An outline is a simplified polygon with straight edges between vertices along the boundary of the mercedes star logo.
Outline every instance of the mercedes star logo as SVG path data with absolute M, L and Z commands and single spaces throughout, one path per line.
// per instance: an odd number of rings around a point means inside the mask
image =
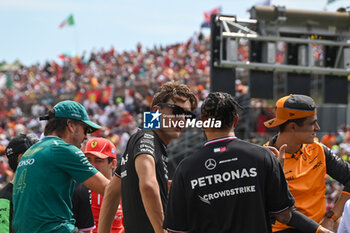
M 205 167 L 209 170 L 213 170 L 216 166 L 216 161 L 213 159 L 209 159 L 205 161 Z

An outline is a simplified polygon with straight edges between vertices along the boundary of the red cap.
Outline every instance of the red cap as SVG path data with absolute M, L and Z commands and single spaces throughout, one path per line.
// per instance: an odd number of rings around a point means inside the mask
M 89 153 L 94 155 L 100 158 L 104 158 L 103 159 L 110 157 L 116 159 L 116 156 L 117 150 L 113 143 L 107 139 L 100 137 L 96 138 L 94 138 L 88 141 L 86 144 L 84 151 L 84 153 Z

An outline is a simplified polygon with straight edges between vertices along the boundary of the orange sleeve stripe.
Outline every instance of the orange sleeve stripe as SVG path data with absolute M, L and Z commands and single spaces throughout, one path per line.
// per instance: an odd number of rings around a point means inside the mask
M 349 195 L 350 195 L 350 193 L 345 191 L 342 191 L 342 193 Z
M 321 227 L 321 226 L 320 224 L 316 231 L 316 233 L 319 233 L 319 231 Z

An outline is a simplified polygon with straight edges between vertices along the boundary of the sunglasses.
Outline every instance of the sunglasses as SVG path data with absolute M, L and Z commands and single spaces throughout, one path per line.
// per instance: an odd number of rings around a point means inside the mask
M 173 104 L 163 103 L 159 103 L 158 106 L 163 107 L 168 107 L 172 109 L 172 114 L 176 116 L 179 116 L 184 115 L 185 119 L 195 119 L 196 117 L 196 115 L 190 111 L 188 111 L 179 106 Z
M 84 133 L 86 136 L 89 132 L 90 134 L 90 127 L 85 124 L 81 124 L 83 125 Z

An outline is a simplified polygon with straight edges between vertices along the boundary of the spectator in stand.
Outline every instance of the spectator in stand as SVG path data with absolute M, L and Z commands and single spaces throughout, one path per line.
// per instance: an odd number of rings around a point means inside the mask
M 337 139 L 334 133 L 330 132 L 327 133 L 327 134 L 322 137 L 321 142 L 323 144 L 329 148 L 333 148 L 331 147 L 337 143 Z
M 67 55 L 61 55 L 62 65 L 54 61 L 48 62 L 42 65 L 36 64 L 28 67 L 24 66 L 18 66 L 12 71 L 6 72 L 9 85 L 7 89 L 0 90 L 0 101 L 2 102 L 5 115 L 11 112 L 12 116 L 27 114 L 31 111 L 31 106 L 37 106 L 32 109 L 36 115 L 43 111 L 42 105 L 47 111 L 55 100 L 69 97 L 74 98 L 71 93 L 76 93 L 76 99 L 79 103 L 83 98 L 95 103 L 90 103 L 86 108 L 90 108 L 94 120 L 99 113 L 98 109 L 102 109 L 109 101 L 119 97 L 124 98 L 123 105 L 127 104 L 134 118 L 142 111 L 145 106 L 149 106 L 147 102 L 153 94 L 156 89 L 166 81 L 175 80 L 182 82 L 188 82 L 191 86 L 204 85 L 209 75 L 209 38 L 203 39 L 203 34 L 195 35 L 187 41 L 162 48 L 149 49 L 145 50 L 140 43 L 137 50 L 129 52 L 118 52 L 113 48 L 107 51 L 101 50 L 92 52 L 90 56 L 87 54 L 80 58 Z M 142 102 L 138 100 L 137 92 L 141 95 Z M 104 91 L 111 87 L 113 92 Z M 37 132 L 43 131 L 43 124 Z M 6 116 L 4 121 L 8 122 L 9 116 Z M 9 137 L 16 136 L 13 131 Z M 129 90 L 127 94 L 123 93 L 125 89 Z M 113 124 L 112 128 L 119 127 Z M 31 120 L 25 117 L 25 121 Z

